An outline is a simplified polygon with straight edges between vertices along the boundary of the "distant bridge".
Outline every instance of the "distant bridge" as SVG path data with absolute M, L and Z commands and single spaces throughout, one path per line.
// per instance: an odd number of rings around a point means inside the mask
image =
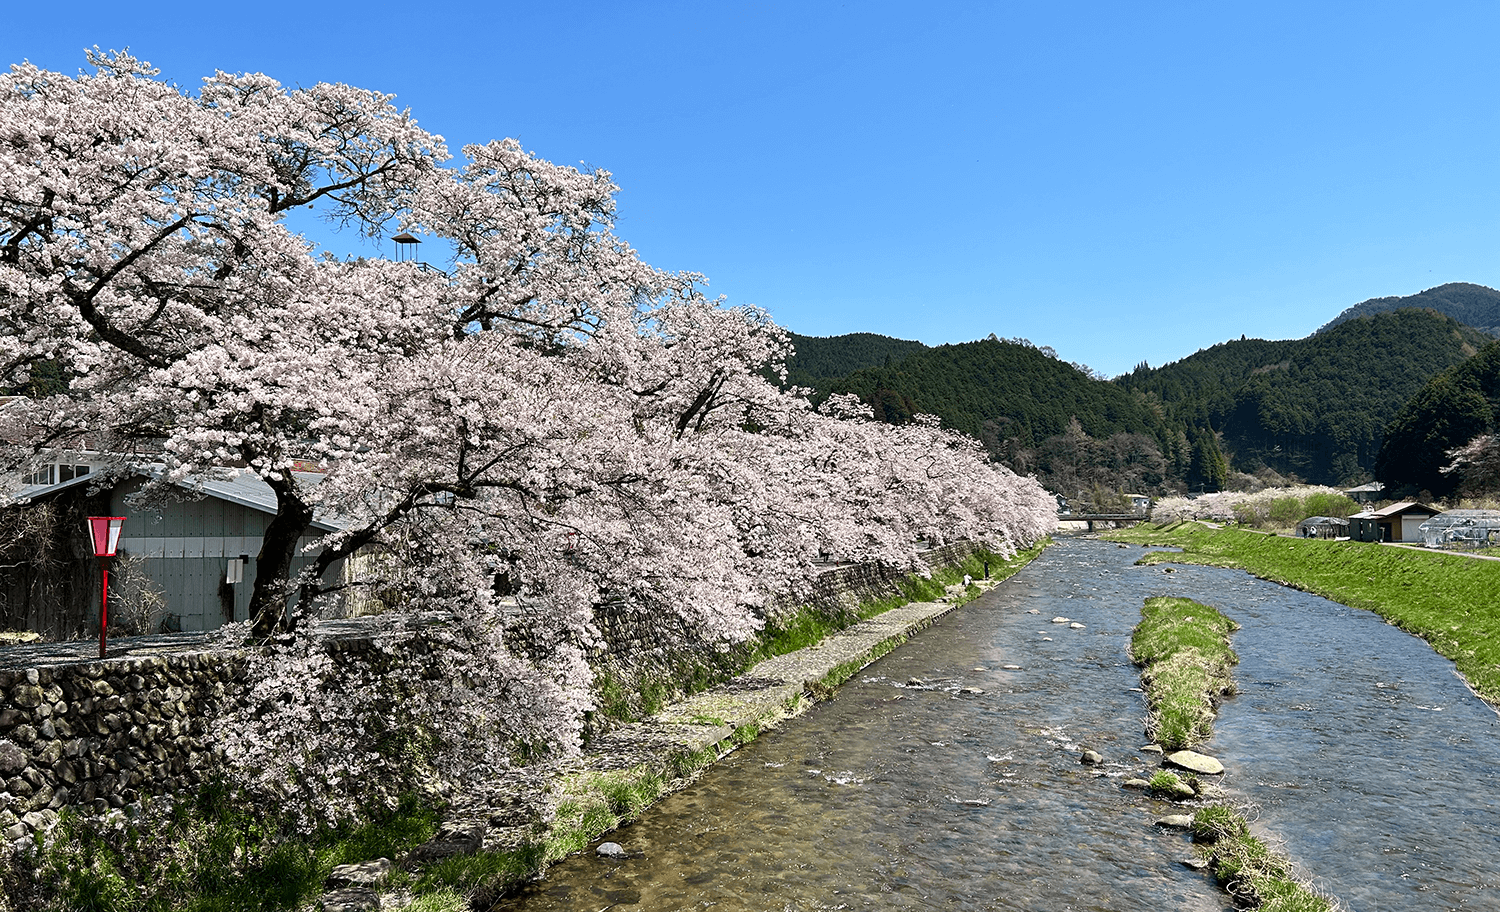
M 1132 523 L 1145 521 L 1150 517 L 1146 514 L 1136 513 L 1065 513 L 1059 512 L 1058 516 L 1059 522 L 1087 522 L 1089 531 L 1095 531 L 1095 522 L 1125 522 Z

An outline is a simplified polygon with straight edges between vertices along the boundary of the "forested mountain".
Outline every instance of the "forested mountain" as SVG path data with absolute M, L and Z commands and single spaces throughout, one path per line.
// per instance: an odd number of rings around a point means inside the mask
M 1225 342 L 1156 369 L 1144 364 L 1109 382 L 1025 340 L 996 339 L 934 347 L 866 333 L 827 338 L 793 336 L 799 352 L 789 363 L 790 380 L 819 391 L 857 393 L 884 420 L 900 424 L 916 413 L 937 414 L 945 425 L 978 437 L 993 454 L 1018 472 L 1035 473 L 1050 489 L 1069 495 L 1102 490 L 1154 492 L 1215 487 L 1224 482 L 1226 467 L 1240 473 L 1271 472 L 1323 484 L 1359 483 L 1371 477 L 1387 424 L 1432 377 L 1465 361 L 1492 341 L 1483 333 L 1433 308 L 1386 310 L 1390 302 L 1441 304 L 1483 324 L 1490 302 L 1500 315 L 1500 293 L 1477 285 L 1451 284 L 1406 298 L 1385 298 L 1358 305 L 1307 339 L 1278 341 L 1247 339 Z M 1442 438 L 1444 449 L 1462 444 Z M 1492 402 L 1500 419 L 1500 399 Z
M 925 350 L 929 347 L 920 342 L 903 340 L 872 333 L 854 333 L 830 337 L 815 337 L 788 333 L 795 350 L 786 363 L 789 384 L 817 389 L 826 381 L 848 375 L 858 370 L 898 363 L 911 353 Z
M 1463 361 L 1490 341 L 1481 333 L 1433 311 L 1404 310 L 1348 320 L 1305 339 L 1276 342 L 1249 340 L 1226 342 L 1159 369 L 1140 367 L 1114 382 L 1161 403 L 1167 418 L 1191 427 L 1206 424 L 1220 432 L 1236 470 L 1252 472 L 1264 466 L 1312 482 L 1334 484 L 1357 481 L 1371 473 L 1386 424 L 1432 375 Z
M 884 367 L 862 369 L 833 382 L 833 391 L 855 393 L 875 408 L 878 418 L 901 423 L 920 411 L 939 415 L 947 426 L 984 439 L 1012 439 L 1025 448 L 1066 430 L 1070 418 L 1077 418 L 1086 434 L 1103 437 L 1120 431 L 1149 432 L 1162 423 L 1143 399 L 1097 379 L 1027 343 L 993 339 L 945 345 L 909 354 L 904 360 Z
M 993 336 L 981 341 L 927 348 L 890 365 L 860 370 L 826 384 L 826 391 L 856 393 L 884 420 L 901 424 L 919 412 L 938 415 L 945 425 L 979 438 L 990 452 L 1016 471 L 1037 475 L 1050 488 L 1071 498 L 1098 490 L 1157 491 L 1171 477 L 1182 478 L 1193 466 L 1190 436 L 1166 424 L 1145 398 L 1093 377 L 1076 366 L 1058 360 L 1050 348 L 1039 348 L 1024 340 L 1001 340 Z
M 1319 330 L 1319 334 L 1351 319 L 1405 308 L 1434 310 L 1491 336 L 1500 336 L 1500 291 L 1472 283 L 1447 283 L 1413 295 L 1385 297 L 1368 300 L 1348 308 Z
M 1450 461 L 1446 454 L 1481 434 L 1494 431 L 1500 416 L 1500 342 L 1493 342 L 1471 358 L 1431 378 L 1390 422 L 1375 468 L 1377 478 L 1394 491 L 1420 492 L 1424 490 L 1440 497 L 1453 493 L 1459 479 L 1440 471 Z

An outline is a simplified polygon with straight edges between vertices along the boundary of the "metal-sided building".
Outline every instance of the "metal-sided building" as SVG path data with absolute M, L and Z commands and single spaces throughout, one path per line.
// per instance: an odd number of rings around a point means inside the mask
M 0 579 L 6 623 L 63 636 L 99 623 L 98 570 L 84 545 L 83 514 L 125 516 L 119 543 L 120 558 L 141 557 L 140 572 L 166 601 L 161 626 L 169 630 L 210 630 L 229 622 L 248 620 L 248 607 L 263 535 L 276 512 L 275 493 L 254 473 L 242 471 L 226 479 L 191 479 L 179 485 L 180 495 L 150 510 L 130 504 L 130 498 L 149 480 L 145 471 L 91 494 L 100 477 L 93 471 L 48 484 L 29 484 L 17 491 L 5 509 L 14 510 L 50 503 L 58 510 L 56 554 L 62 559 L 49 572 L 58 579 L 39 579 L 34 569 L 21 566 L 8 572 L 17 579 Z M 299 549 L 314 538 L 340 528 L 338 521 L 318 514 L 302 539 L 291 570 L 295 574 L 311 562 Z M 343 572 L 342 560 L 329 569 L 326 577 L 336 580 Z M 322 476 L 298 473 L 301 479 L 314 484 Z M 111 604 L 117 592 L 111 585 Z
M 120 550 L 145 558 L 144 572 L 160 587 L 166 597 L 170 625 L 182 630 L 208 630 L 229 622 L 248 620 L 248 607 L 263 534 L 276 512 L 276 497 L 268 485 L 253 473 L 245 472 L 229 480 L 201 480 L 184 490 L 184 498 L 152 512 L 130 507 L 126 498 L 140 490 L 146 479 L 133 479 L 117 486 L 110 494 L 111 509 L 128 518 L 121 531 Z M 311 562 L 300 550 L 312 538 L 340 527 L 316 516 L 308 535 L 299 540 L 299 549 L 292 566 L 294 576 Z M 340 563 L 329 569 L 330 579 L 343 572 Z M 315 480 L 320 476 L 306 475 L 303 480 Z

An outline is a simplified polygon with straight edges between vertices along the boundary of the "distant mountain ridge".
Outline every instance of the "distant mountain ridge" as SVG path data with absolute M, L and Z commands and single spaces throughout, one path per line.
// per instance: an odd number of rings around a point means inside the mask
M 1242 338 L 1221 343 L 1155 369 L 1145 364 L 1109 382 L 1021 338 L 934 346 L 867 333 L 822 338 L 791 335 L 797 352 L 787 361 L 789 383 L 814 389 L 816 400 L 836 391 L 858 394 L 881 420 L 900 424 L 919 412 L 938 415 L 945 425 L 978 438 L 995 457 L 1020 472 L 1035 472 L 1046 484 L 1070 497 L 1091 485 L 1156 493 L 1199 484 L 1196 451 L 1205 439 L 1218 442 L 1239 472 L 1280 474 L 1327 485 L 1368 481 L 1392 421 L 1433 376 L 1464 363 L 1500 335 L 1500 291 L 1471 283 L 1449 283 L 1414 295 L 1379 298 L 1357 304 L 1305 339 L 1276 341 Z
M 1441 285 L 1412 295 L 1375 298 L 1351 306 L 1318 330 L 1316 334 L 1321 334 L 1338 325 L 1354 318 L 1403 309 L 1431 309 L 1493 337 L 1500 337 L 1500 291 L 1473 283 L 1455 282 Z
M 826 338 L 792 337 L 798 353 L 788 361 L 788 381 L 815 389 L 816 399 L 833 392 L 853 392 L 872 407 L 877 418 L 899 424 L 921 411 L 939 416 L 945 425 L 978 438 L 992 454 L 1018 471 L 1033 471 L 1070 496 L 1079 488 L 1076 476 L 1145 489 L 1187 484 L 1194 445 L 1205 434 L 1218 438 L 1239 472 L 1267 470 L 1321 484 L 1355 483 L 1370 478 L 1387 424 L 1431 376 L 1467 360 L 1491 341 L 1484 333 L 1432 308 L 1358 314 L 1304 339 L 1277 341 L 1246 339 L 1227 341 L 1156 369 L 1143 364 L 1112 381 L 1101 380 L 1024 340 L 990 339 L 937 347 L 866 333 Z M 1073 473 L 1068 460 L 1082 461 L 1087 472 Z

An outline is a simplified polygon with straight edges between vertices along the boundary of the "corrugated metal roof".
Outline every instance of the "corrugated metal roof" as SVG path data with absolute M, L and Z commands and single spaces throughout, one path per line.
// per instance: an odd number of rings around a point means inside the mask
M 256 474 L 247 470 L 234 470 L 236 474 L 227 479 L 189 476 L 176 485 L 184 490 L 199 493 L 273 515 L 277 513 L 276 495 L 267 483 Z M 50 485 L 30 485 L 22 488 L 2 502 L 6 505 L 49 495 L 79 484 L 98 480 L 98 475 L 91 474 Z M 338 531 L 349 526 L 349 519 L 319 510 L 315 512 L 312 526 L 327 531 Z M 163 470 L 161 465 L 137 468 L 132 475 L 157 479 Z M 294 472 L 295 476 L 310 487 L 317 485 L 323 478 L 322 474 Z
M 48 494 L 97 479 L 91 472 L 90 474 L 76 477 L 69 480 L 48 485 L 42 484 L 34 484 L 23 486 L 15 492 L 0 499 L 0 504 L 7 505 L 20 502 L 39 496 Z
M 1419 502 L 1400 502 L 1372 512 L 1375 517 L 1388 518 L 1407 512 L 1423 512 L 1435 515 L 1441 511 Z

